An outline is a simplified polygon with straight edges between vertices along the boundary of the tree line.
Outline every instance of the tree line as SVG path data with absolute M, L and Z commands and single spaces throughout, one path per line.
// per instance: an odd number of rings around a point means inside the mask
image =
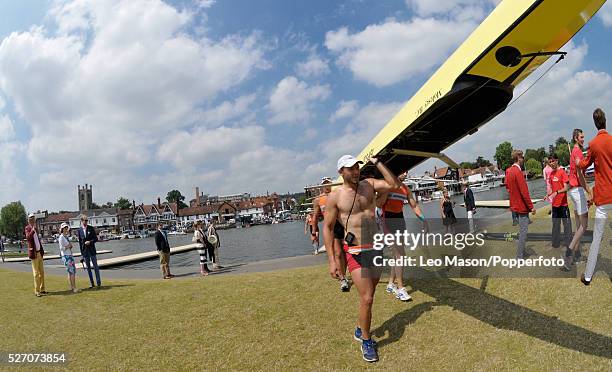
M 558 156 L 560 166 L 565 166 L 569 165 L 570 155 L 570 146 L 567 140 L 563 137 L 558 137 L 554 144 L 550 144 L 547 151 L 544 147 L 542 147 L 535 149 L 526 149 L 524 153 L 525 163 L 525 170 L 527 171 L 528 177 L 537 177 L 542 175 L 544 158 L 549 158 L 554 154 Z M 513 164 L 511 157 L 511 154 L 513 150 L 512 144 L 507 141 L 497 145 L 494 158 L 500 170 L 505 170 Z

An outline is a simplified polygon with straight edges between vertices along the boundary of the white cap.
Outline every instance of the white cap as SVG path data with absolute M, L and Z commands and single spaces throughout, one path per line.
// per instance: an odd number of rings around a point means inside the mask
M 363 164 L 363 162 L 356 159 L 354 156 L 350 155 L 344 155 L 338 160 L 337 165 L 337 169 L 340 170 L 344 167 L 349 167 L 349 168 L 353 166 L 357 163 Z
M 60 226 L 60 232 L 64 230 L 63 229 L 66 227 L 70 227 L 69 226 L 68 224 L 64 222 L 64 224 L 63 222 Z
M 36 217 L 35 216 L 35 214 L 34 213 L 30 213 L 28 216 L 28 218 Z

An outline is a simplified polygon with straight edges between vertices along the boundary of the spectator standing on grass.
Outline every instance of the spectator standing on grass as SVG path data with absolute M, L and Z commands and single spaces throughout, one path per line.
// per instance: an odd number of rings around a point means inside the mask
M 593 119 L 598 132 L 595 138 L 589 143 L 589 147 L 586 158 L 578 162 L 577 165 L 580 169 L 587 169 L 591 164 L 595 163 L 595 175 L 594 202 L 596 206 L 595 222 L 592 242 L 589 251 L 585 273 L 581 277 L 582 284 L 589 285 L 594 274 L 603 233 L 608 216 L 608 212 L 612 211 L 612 137 L 606 130 L 606 121 L 605 114 L 601 109 L 597 108 L 593 114 Z
M 455 225 L 457 221 L 454 212 L 453 207 L 453 203 L 450 198 L 448 190 L 443 190 L 443 197 L 440 203 L 440 210 L 443 223 L 446 229 L 446 233 L 455 234 Z
M 475 199 L 472 191 L 467 182 L 463 182 L 462 184 L 464 201 L 466 210 L 469 227 L 470 232 L 472 233 L 475 231 L 474 220 L 474 215 L 476 212 Z M 453 217 L 454 219 L 454 212 Z M 452 204 L 451 207 L 452 209 Z
M 559 248 L 561 239 L 560 229 L 561 223 L 563 223 L 564 239 L 564 245 L 568 248 L 570 238 L 572 233 L 571 222 L 567 198 L 567 192 L 569 189 L 569 177 L 561 167 L 560 169 L 557 155 L 553 154 L 550 159 L 550 165 L 552 170 L 549 174 L 549 180 L 548 182 L 551 186 L 551 190 L 546 197 L 547 200 L 552 198 L 552 244 L 553 248 Z
M 544 199 L 548 201 L 551 205 L 553 201 L 553 197 L 549 196 L 553 193 L 552 186 L 549 179 L 550 175 L 553 170 L 549 162 L 549 158 L 545 157 L 543 160 L 543 175 L 546 187 L 546 191 L 547 197 Z
M 510 197 L 510 207 L 511 211 L 516 213 L 519 226 L 519 238 L 517 244 L 517 251 L 516 258 L 521 259 L 525 258 L 525 248 L 528 230 L 529 220 L 529 212 L 535 215 L 536 211 L 531 200 L 527 184 L 522 171 L 522 167 L 524 163 L 524 158 L 522 150 L 513 150 L 511 156 L 514 163 L 507 169 L 505 178 L 506 182 L 506 187 Z
M 202 229 L 202 221 L 196 221 L 194 228 L 194 236 L 191 240 L 197 244 L 197 250 L 199 255 L 200 267 L 200 272 L 202 276 L 208 276 L 210 272 L 207 265 L 207 250 L 205 241 L 206 239 L 205 235 Z
M 209 252 L 209 256 L 213 264 L 213 270 L 217 270 L 222 267 L 219 264 L 219 255 L 220 239 L 215 227 L 215 222 L 213 219 L 209 224 L 206 235 L 207 248 Z
M 25 228 L 25 235 L 28 247 L 27 252 L 31 261 L 35 286 L 35 295 L 39 297 L 48 293 L 45 289 L 44 266 L 43 255 L 44 257 L 44 249 L 38 233 L 38 229 L 36 223 L 36 219 L 35 215 L 31 213 L 28 217 L 28 223 Z
M 79 227 L 77 235 L 83 260 L 86 266 L 90 282 L 90 289 L 94 288 L 94 281 L 92 273 L 92 266 L 95 273 L 97 288 L 101 287 L 101 282 L 100 273 L 97 261 L 97 253 L 95 245 L 98 240 L 97 235 L 94 228 L 88 224 L 88 217 L 85 215 L 81 215 L 81 227 Z
M 167 233 L 163 229 L 163 222 L 158 222 L 156 231 L 155 236 L 155 242 L 157 250 L 160 260 L 160 268 L 162 273 L 163 279 L 170 279 L 174 276 L 170 272 L 169 266 L 170 258 L 170 248 L 167 237 Z
M 583 159 L 584 135 L 582 129 L 574 129 L 572 136 L 573 147 L 570 154 L 570 168 L 569 181 L 570 189 L 568 194 L 573 203 L 576 227 L 576 231 L 570 244 L 566 251 L 564 258 L 565 261 L 564 266 L 565 270 L 570 270 L 573 263 L 581 259 L 580 245 L 581 239 L 586 231 L 588 223 L 588 208 L 589 210 L 588 200 L 592 199 L 592 193 L 587 184 L 584 175 L 584 171 L 576 166 L 577 162 Z

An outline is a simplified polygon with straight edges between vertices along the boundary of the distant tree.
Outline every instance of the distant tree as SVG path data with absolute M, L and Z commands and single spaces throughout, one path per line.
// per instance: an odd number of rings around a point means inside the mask
M 568 143 L 568 141 L 563 137 L 559 137 L 555 142 L 555 148 L 557 148 L 562 144 L 567 145 Z
M 129 209 L 132 207 L 132 203 L 126 198 L 122 197 L 121 196 L 113 206 L 119 209 Z
M 187 205 L 183 202 L 185 198 L 181 193 L 179 190 L 173 190 L 169 192 L 168 191 L 166 198 L 166 200 L 170 203 L 177 203 L 179 209 L 182 209 L 187 207 Z
M 475 163 L 476 168 L 482 167 L 486 167 L 492 165 L 489 160 L 484 159 L 482 156 L 478 156 Z
M 462 169 L 473 169 L 473 163 L 464 161 L 459 164 Z
M 569 149 L 567 142 L 565 143 L 559 143 L 556 148 L 554 153 L 558 156 L 560 165 L 565 166 L 569 165 L 570 154 Z
M 537 149 L 526 149 L 524 156 L 525 156 L 525 159 L 534 159 L 542 163 L 544 158 L 547 156 L 546 152 L 544 147 L 541 147 Z
M 525 162 L 525 168 L 527 172 L 529 178 L 536 176 L 541 175 L 542 175 L 542 167 L 541 162 L 535 159 L 531 158 Z
M 104 208 L 110 208 L 114 207 L 114 204 L 113 203 L 109 201 L 109 202 L 106 203 L 101 206 Z
M 549 157 L 552 156 L 555 152 L 555 146 L 551 144 L 551 146 L 550 144 L 548 148 L 548 152 L 547 156 Z
M 494 159 L 497 163 L 497 165 L 500 170 L 504 170 L 511 166 L 512 164 L 511 154 L 513 149 L 511 143 L 506 141 L 498 145 L 496 148 Z
M 17 201 L 18 202 L 13 202 L 6 205 L 0 210 L 0 233 L 12 239 L 19 239 L 23 237 L 25 227 L 27 223 L 27 217 L 25 209 L 21 202 Z
M 100 209 L 100 207 L 97 203 L 93 202 L 92 201 L 91 208 L 92 209 Z

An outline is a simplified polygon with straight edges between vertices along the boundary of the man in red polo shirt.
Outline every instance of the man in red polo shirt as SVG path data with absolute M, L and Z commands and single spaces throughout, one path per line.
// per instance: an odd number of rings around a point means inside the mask
M 569 177 L 565 171 L 559 167 L 558 156 L 554 153 L 550 158 L 548 164 L 551 168 L 549 174 L 549 178 L 547 182 L 551 187 L 550 194 L 547 195 L 545 199 L 552 199 L 552 216 L 553 220 L 552 231 L 552 247 L 559 248 L 561 239 L 560 232 L 561 223 L 563 223 L 564 239 L 565 247 L 569 246 L 569 239 L 572 234 L 571 222 L 570 217 L 567 198 L 567 192 L 569 189 Z
M 521 259 L 525 258 L 525 247 L 528 230 L 529 220 L 529 212 L 535 215 L 536 211 L 534 208 L 529 192 L 528 187 L 522 172 L 522 166 L 524 162 L 523 152 L 520 150 L 513 150 L 511 155 L 514 164 L 506 170 L 505 182 L 510 198 L 510 210 L 518 215 L 519 231 L 519 237 L 517 245 L 517 258 Z
M 582 284 L 589 285 L 593 276 L 597 260 L 600 245 L 607 218 L 608 212 L 612 210 L 612 137 L 606 130 L 606 122 L 605 113 L 598 107 L 593 114 L 593 119 L 598 132 L 597 136 L 590 142 L 586 158 L 576 162 L 577 166 L 582 169 L 588 168 L 591 164 L 595 163 L 595 184 L 593 192 L 593 200 L 596 206 L 593 240 L 590 247 L 585 273 L 581 276 Z

